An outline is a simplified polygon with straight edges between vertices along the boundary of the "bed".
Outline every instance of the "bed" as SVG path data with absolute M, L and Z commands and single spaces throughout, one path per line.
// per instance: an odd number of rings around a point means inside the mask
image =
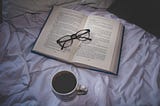
M 123 42 L 121 52 L 118 75 L 113 75 L 88 69 L 79 68 L 69 64 L 65 63 L 40 55 L 36 54 L 31 51 L 36 40 L 45 22 L 49 13 L 50 8 L 43 4 L 43 11 L 37 7 L 28 8 L 22 5 L 18 8 L 16 8 L 17 4 L 11 0 L 7 0 L 3 2 L 3 16 L 4 20 L 0 25 L 0 105 L 3 106 L 159 106 L 160 104 L 160 39 L 156 38 L 153 34 L 149 33 L 143 29 L 136 25 L 130 23 L 125 20 L 119 18 L 105 9 L 100 7 L 104 6 L 97 7 L 91 3 L 82 4 L 76 3 L 72 3 L 69 5 L 63 4 L 67 8 L 75 10 L 80 11 L 86 14 L 94 14 L 114 19 L 120 22 L 124 25 L 125 31 L 124 29 Z M 68 102 L 64 102 L 56 98 L 51 89 L 51 84 L 50 84 L 53 74 L 61 70 L 70 70 L 74 72 L 78 78 L 79 82 L 83 84 L 88 87 L 88 91 L 87 95 L 78 96 L 73 100 Z M 41 6 L 39 3 L 37 6 Z M 51 5 L 53 4 L 47 3 Z M 29 4 L 30 6 L 33 4 Z M 36 2 L 35 0 L 32 1 Z

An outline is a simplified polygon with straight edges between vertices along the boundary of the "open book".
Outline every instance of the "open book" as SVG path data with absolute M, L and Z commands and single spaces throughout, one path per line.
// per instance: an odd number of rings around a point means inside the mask
M 80 12 L 73 10 L 60 7 L 55 7 L 52 11 L 39 36 L 33 48 L 33 51 L 41 54 L 61 60 L 65 61 L 84 68 L 88 68 L 97 70 L 110 72 L 117 75 L 117 71 L 120 53 L 122 37 L 122 28 L 123 30 L 122 24 L 112 19 L 108 19 L 104 17 L 95 15 L 88 15 L 88 16 Z M 91 41 L 81 41 L 77 39 L 74 39 L 72 45 L 69 47 L 65 48 L 62 50 L 60 45 L 56 43 L 58 39 L 66 35 L 70 35 L 73 34 L 82 29 L 89 29 L 90 31 L 90 35 Z

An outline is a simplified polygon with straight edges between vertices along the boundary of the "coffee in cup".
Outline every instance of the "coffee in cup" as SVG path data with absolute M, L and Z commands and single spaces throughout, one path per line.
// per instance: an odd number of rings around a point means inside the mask
M 75 75 L 73 75 L 75 74 L 69 71 L 60 71 L 58 72 L 54 75 L 53 76 L 51 84 L 52 86 L 52 90 L 57 97 L 63 101 L 69 101 L 73 99 L 78 95 L 85 95 L 87 92 L 88 91 L 86 87 L 79 84 Z

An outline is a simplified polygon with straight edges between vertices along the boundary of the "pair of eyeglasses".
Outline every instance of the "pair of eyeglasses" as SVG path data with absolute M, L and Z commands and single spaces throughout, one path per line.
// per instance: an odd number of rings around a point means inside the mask
M 72 45 L 74 39 L 79 39 L 77 40 L 83 41 L 90 40 L 91 42 L 90 34 L 90 30 L 88 29 L 84 29 L 80 30 L 74 34 L 70 35 L 66 35 L 62 37 L 57 40 L 57 45 L 58 43 L 61 47 L 61 50 L 63 50 L 63 49 L 68 47 Z

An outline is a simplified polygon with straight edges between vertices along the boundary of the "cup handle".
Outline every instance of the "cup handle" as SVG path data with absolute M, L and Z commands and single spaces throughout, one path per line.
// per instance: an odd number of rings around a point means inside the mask
M 87 87 L 83 85 L 78 85 L 77 90 L 77 94 L 80 95 L 86 95 L 88 91 Z

